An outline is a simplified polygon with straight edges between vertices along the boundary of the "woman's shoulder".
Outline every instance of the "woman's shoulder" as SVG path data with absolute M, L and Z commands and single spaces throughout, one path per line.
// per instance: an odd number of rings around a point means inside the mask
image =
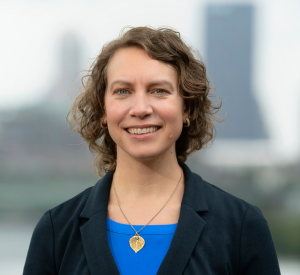
M 52 208 L 47 211 L 49 214 L 54 225 L 56 224 L 60 227 L 69 224 L 80 223 L 81 218 L 85 218 L 89 217 L 106 208 L 105 203 L 108 196 L 107 195 L 110 189 L 110 185 L 112 176 L 112 173 L 107 173 L 104 177 L 98 180 L 95 185 L 88 188 L 83 191 L 70 199 Z M 88 212 L 89 216 L 86 215 Z
M 198 183 L 199 188 L 198 193 L 203 192 L 204 194 L 200 197 L 205 197 L 205 202 L 207 206 L 209 212 L 213 213 L 216 217 L 220 218 L 234 219 L 242 220 L 246 217 L 250 216 L 255 219 L 265 219 L 263 215 L 261 210 L 256 206 L 248 202 L 243 199 L 231 194 L 217 186 L 208 182 L 204 180 L 197 174 L 193 173 L 195 181 Z
M 53 218 L 53 216 L 61 216 L 63 217 L 68 216 L 80 215 L 94 186 L 91 186 L 73 197 L 48 210 Z

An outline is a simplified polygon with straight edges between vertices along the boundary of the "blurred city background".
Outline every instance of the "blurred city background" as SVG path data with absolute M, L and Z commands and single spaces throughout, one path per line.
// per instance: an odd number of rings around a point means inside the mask
M 80 87 L 80 79 L 104 44 L 117 36 L 124 26 L 169 26 L 179 30 L 187 43 L 199 51 L 205 62 L 216 93 L 224 100 L 221 115 L 226 117 L 226 121 L 217 126 L 217 138 L 212 147 L 192 155 L 187 162 L 191 169 L 199 174 L 207 181 L 261 208 L 269 224 L 279 258 L 282 275 L 300 274 L 300 76 L 300 0 L 219 1 L 189 0 L 181 1 L 161 0 L 143 1 L 131 0 L 39 1 L 35 0 L 7 1 L 1 0 L 0 5 L 0 76 L 0 275 L 21 275 L 33 229 L 44 212 L 96 183 L 98 178 L 93 169 L 93 157 L 77 134 L 71 132 L 65 119 L 72 102 Z

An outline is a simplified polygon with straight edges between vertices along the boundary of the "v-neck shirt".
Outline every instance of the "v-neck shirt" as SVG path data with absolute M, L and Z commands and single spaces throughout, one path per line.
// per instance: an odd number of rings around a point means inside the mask
M 107 217 L 107 237 L 111 252 L 121 275 L 136 275 L 134 274 L 152 275 L 157 274 L 159 268 L 169 248 L 175 232 L 176 230 L 177 224 L 156 225 L 147 225 L 144 229 L 139 232 L 139 234 L 145 241 L 144 247 L 136 253 L 130 246 L 129 242 L 130 238 L 134 236 L 135 232 L 129 224 L 125 224 L 119 223 Z M 134 229 L 138 231 L 145 226 L 144 225 L 133 225 Z

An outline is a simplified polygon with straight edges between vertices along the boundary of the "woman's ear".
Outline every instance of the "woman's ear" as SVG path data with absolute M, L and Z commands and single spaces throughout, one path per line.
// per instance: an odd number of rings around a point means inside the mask
M 190 114 L 190 112 L 188 108 L 186 106 L 184 101 L 184 103 L 183 110 L 184 108 L 183 116 L 184 124 L 186 122 L 186 118 L 189 118 Z
M 101 119 L 101 121 L 104 123 L 102 124 L 107 124 L 107 118 L 105 108 L 102 116 Z
M 103 124 L 106 124 L 107 122 L 106 110 L 105 103 L 105 97 L 102 105 L 101 103 L 100 109 L 100 113 L 102 113 L 100 120 L 101 122 L 102 120 Z

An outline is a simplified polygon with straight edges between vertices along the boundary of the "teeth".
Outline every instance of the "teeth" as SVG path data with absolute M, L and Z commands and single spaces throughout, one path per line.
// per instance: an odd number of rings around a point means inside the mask
M 153 132 L 158 130 L 158 127 L 151 127 L 149 128 L 131 128 L 127 129 L 128 132 L 132 134 L 143 134 Z

